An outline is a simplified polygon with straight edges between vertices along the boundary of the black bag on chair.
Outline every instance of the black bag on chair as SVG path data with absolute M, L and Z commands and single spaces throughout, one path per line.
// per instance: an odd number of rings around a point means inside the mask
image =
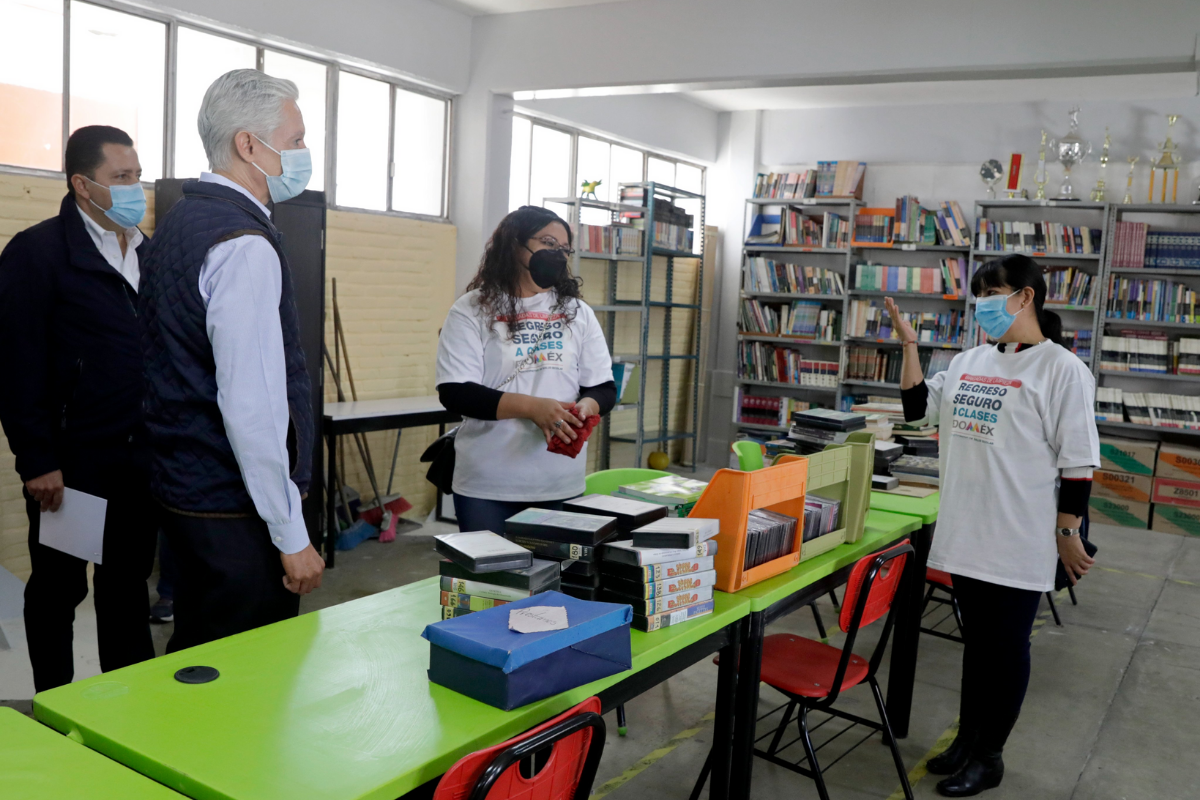
M 425 463 L 432 462 L 427 472 L 426 478 L 443 494 L 451 494 L 456 457 L 455 448 L 455 438 L 459 427 L 455 427 L 438 438 L 428 446 L 421 456 L 419 460 Z

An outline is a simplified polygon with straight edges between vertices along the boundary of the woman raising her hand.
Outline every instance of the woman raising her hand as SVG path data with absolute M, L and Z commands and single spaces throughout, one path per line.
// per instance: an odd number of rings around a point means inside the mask
M 610 355 L 595 313 L 580 298 L 579 282 L 566 268 L 573 240 L 567 223 L 550 210 L 527 205 L 507 215 L 492 235 L 475 278 L 449 312 L 440 334 L 435 381 L 444 407 L 465 417 L 455 439 L 454 502 L 460 530 L 503 532 L 505 519 L 530 506 L 558 508 L 564 500 L 583 494 L 587 446 L 573 459 L 546 450 L 553 437 L 568 445 L 577 439 L 587 417 L 607 414 L 617 402 Z
M 928 561 L 930 567 L 950 573 L 962 615 L 964 646 L 959 731 L 953 745 L 926 765 L 930 773 L 950 775 L 936 786 L 943 796 L 966 797 L 999 785 L 1004 769 L 1001 753 L 1020 712 L 1030 675 L 1030 635 L 1042 593 L 1053 589 L 1057 562 L 1061 559 L 1072 583 L 1095 563 L 1085 552 L 1079 533 L 1090 493 L 1092 469 L 1099 466 L 1099 448 L 1093 408 L 1095 381 L 1083 361 L 1060 345 L 1061 321 L 1043 308 L 1047 288 L 1040 268 L 1030 257 L 1015 254 L 982 265 L 972 278 L 976 322 L 994 342 L 959 353 L 946 370 L 925 381 L 919 361 L 916 335 L 890 296 L 885 304 L 904 347 L 901 382 L 905 420 L 925 418 L 939 427 L 941 488 L 938 524 Z

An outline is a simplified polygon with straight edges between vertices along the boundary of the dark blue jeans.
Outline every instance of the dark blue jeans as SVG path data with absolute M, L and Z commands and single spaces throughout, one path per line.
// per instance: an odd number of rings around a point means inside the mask
M 473 498 L 455 493 L 453 496 L 456 516 L 460 530 L 465 532 L 478 531 L 491 531 L 503 535 L 505 520 L 525 509 L 532 507 L 552 509 L 560 509 L 564 500 L 550 501 L 501 501 Z

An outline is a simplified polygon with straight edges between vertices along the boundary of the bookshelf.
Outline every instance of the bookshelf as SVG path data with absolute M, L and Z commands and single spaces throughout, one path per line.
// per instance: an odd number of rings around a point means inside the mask
M 637 364 L 634 398 L 629 402 L 620 402 L 613 413 L 631 411 L 637 414 L 634 430 L 613 432 L 612 413 L 606 416 L 600 430 L 599 470 L 611 467 L 613 443 L 633 445 L 635 467 L 645 466 L 645 449 L 668 449 L 671 442 L 691 442 L 691 467 L 694 471 L 699 419 L 699 357 L 703 280 L 705 196 L 653 182 L 620 184 L 623 199 L 627 193 L 641 194 L 640 203 L 627 198 L 619 203 L 580 197 L 547 198 L 545 202 L 567 205 L 577 244 L 572 264 L 573 273 L 580 277 L 582 260 L 601 261 L 605 275 L 604 302 L 590 306 L 599 315 L 613 361 Z M 608 220 L 607 227 L 623 227 L 624 221 L 641 220 L 639 253 L 612 252 L 612 248 L 600 248 L 600 252 L 585 250 L 583 211 L 593 210 L 588 219 Z M 684 415 L 691 423 L 672 429 L 673 403 L 671 373 L 690 368 L 690 410 Z M 695 303 L 675 298 L 675 258 L 697 260 Z M 695 208 L 689 229 L 679 225 L 657 232 L 655 221 L 671 210 L 667 206 Z M 675 312 L 692 312 L 690 345 L 682 350 L 672 344 Z M 628 282 L 620 279 L 621 266 L 639 270 L 637 298 L 624 297 L 617 288 L 628 288 Z M 660 375 L 661 389 L 652 409 L 647 391 L 651 364 Z M 629 348 L 629 328 L 618 331 L 618 317 L 637 315 L 634 346 Z M 672 235 L 692 238 L 700 247 L 685 250 L 686 242 L 669 239 Z M 652 317 L 661 317 L 661 326 L 652 324 Z M 629 397 L 628 388 L 619 401 Z

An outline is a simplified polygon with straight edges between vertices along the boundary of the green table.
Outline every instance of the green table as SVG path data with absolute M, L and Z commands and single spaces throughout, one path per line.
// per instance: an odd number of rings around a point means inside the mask
M 0 795 L 6 800 L 48 800 L 52 798 L 69 798 L 73 800 L 183 800 L 178 794 L 104 757 L 9 708 L 0 707 Z
M 893 545 L 920 528 L 922 523 L 916 518 L 871 509 L 867 515 L 863 537 L 858 542 L 843 544 L 822 555 L 804 562 L 783 574 L 741 590 L 737 595 L 751 601 L 751 611 L 746 626 L 746 638 L 742 648 L 737 687 L 737 714 L 734 731 L 733 754 L 729 786 L 731 800 L 748 800 L 750 793 L 765 630 L 769 623 L 809 604 L 846 581 L 854 564 L 863 557 Z M 889 692 L 888 716 L 901 715 L 907 724 L 909 708 L 895 707 Z M 915 660 L 915 652 L 902 654 L 902 658 Z M 893 661 L 898 647 L 893 644 Z M 910 686 L 907 702 L 912 703 Z
M 718 728 L 726 741 L 731 741 L 737 649 L 750 600 L 718 592 L 714 614 L 653 633 L 632 632 L 633 669 L 506 713 L 427 681 L 428 645 L 419 633 L 440 617 L 438 581 L 436 577 L 37 694 L 34 703 L 38 719 L 131 768 L 193 798 L 231 800 L 366 798 L 392 800 L 441 775 L 463 755 L 506 740 L 597 693 L 608 709 L 715 652 L 724 654 L 717 698 Z M 175 670 L 192 665 L 215 666 L 221 677 L 205 685 L 185 685 L 174 680 Z M 714 784 L 714 795 L 724 797 L 728 781 L 728 751 L 722 780 Z
M 940 493 L 936 492 L 926 498 L 916 498 L 876 491 L 871 491 L 869 505 L 870 509 L 902 514 L 920 518 L 924 526 L 936 522 L 940 500 Z

